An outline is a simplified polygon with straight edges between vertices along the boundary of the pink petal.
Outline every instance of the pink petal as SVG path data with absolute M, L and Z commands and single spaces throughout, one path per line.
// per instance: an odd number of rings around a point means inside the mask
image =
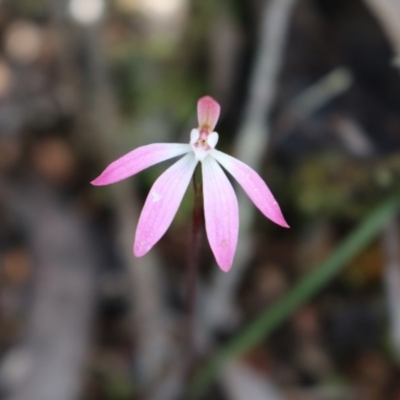
M 289 227 L 283 216 L 278 204 L 271 192 L 260 176 L 250 167 L 239 160 L 226 154 L 214 149 L 211 154 L 239 183 L 258 209 L 268 218 L 277 224 L 283 227 Z
M 239 223 L 238 206 L 237 199 L 232 186 L 224 172 L 218 164 L 212 157 L 207 156 L 202 163 L 203 186 L 204 196 L 204 206 L 206 230 L 209 242 L 217 262 L 220 267 L 224 272 L 228 272 L 231 267 L 237 244 L 238 237 Z
M 220 106 L 211 96 L 206 96 L 199 99 L 197 106 L 199 128 L 206 127 L 210 132 L 213 131 L 217 123 L 220 113 Z
M 147 253 L 158 241 L 166 231 L 170 225 L 175 215 L 190 181 L 198 161 L 194 158 L 193 153 L 189 153 L 166 170 L 156 181 L 153 185 L 149 193 L 140 216 L 136 232 L 134 247 L 134 253 L 138 258 Z
M 164 143 L 157 143 L 140 147 L 128 153 L 110 164 L 102 173 L 102 174 L 91 182 L 94 185 L 98 186 L 111 184 L 120 181 L 137 173 L 153 165 L 188 152 L 191 150 L 190 145 L 186 144 Z

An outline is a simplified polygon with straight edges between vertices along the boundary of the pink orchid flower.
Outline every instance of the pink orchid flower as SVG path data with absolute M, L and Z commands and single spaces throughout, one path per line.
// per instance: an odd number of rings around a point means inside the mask
M 163 143 L 152 144 L 140 147 L 119 158 L 108 166 L 99 177 L 92 181 L 92 185 L 108 185 L 122 180 L 160 162 L 182 155 L 184 156 L 164 172 L 153 185 L 148 195 L 139 219 L 133 249 L 135 256 L 140 257 L 146 254 L 162 237 L 172 222 L 199 161 L 202 165 L 202 173 L 205 225 L 210 246 L 220 268 L 227 273 L 231 267 L 237 244 L 239 225 L 238 202 L 232 186 L 220 165 L 224 167 L 239 183 L 258 209 L 269 219 L 281 226 L 288 227 L 277 202 L 268 188 L 257 172 L 237 159 L 215 149 L 219 136 L 214 130 L 220 114 L 220 106 L 212 97 L 206 96 L 199 100 L 197 105 L 199 128 L 191 131 L 189 144 Z

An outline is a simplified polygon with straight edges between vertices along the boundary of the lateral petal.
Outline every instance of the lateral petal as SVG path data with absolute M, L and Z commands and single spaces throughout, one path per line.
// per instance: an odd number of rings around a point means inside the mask
M 268 187 L 259 174 L 247 165 L 239 160 L 215 149 L 209 154 L 214 157 L 238 182 L 255 205 L 265 216 L 277 224 L 283 227 L 290 227 L 285 220 L 278 204 Z
M 191 150 L 190 145 L 186 144 L 170 143 L 157 143 L 140 147 L 126 154 L 112 163 L 102 172 L 100 176 L 95 179 L 90 183 L 93 185 L 98 186 L 111 184 L 122 180 L 131 176 L 151 166 L 174 157 L 187 153 Z
M 202 165 L 204 207 L 206 231 L 210 245 L 219 266 L 224 272 L 228 272 L 231 267 L 237 244 L 239 225 L 238 202 L 232 186 L 224 172 L 217 162 L 210 155 L 203 160 Z
M 154 183 L 148 195 L 140 216 L 136 232 L 134 246 L 134 254 L 138 257 L 145 255 L 158 241 L 166 231 L 170 225 L 175 215 L 190 181 L 198 161 L 194 157 L 190 152 L 165 171 Z

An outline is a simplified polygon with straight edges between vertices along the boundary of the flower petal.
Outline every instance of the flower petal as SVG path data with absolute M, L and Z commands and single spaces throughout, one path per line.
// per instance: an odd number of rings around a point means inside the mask
M 278 204 L 271 192 L 260 176 L 250 167 L 239 160 L 215 149 L 210 153 L 239 183 L 258 209 L 268 218 L 277 224 L 283 227 L 289 227 L 283 216 Z
M 237 199 L 232 186 L 224 172 L 213 157 L 207 156 L 202 163 L 203 186 L 204 196 L 204 207 L 206 230 L 210 245 L 219 266 L 224 272 L 228 272 L 232 265 L 233 259 L 237 244 L 238 237 L 239 223 L 238 206 Z
M 199 127 L 207 127 L 210 132 L 213 131 L 217 123 L 220 113 L 220 105 L 213 98 L 209 96 L 204 97 L 200 98 L 197 105 L 198 117 Z
M 91 182 L 94 185 L 98 186 L 111 184 L 120 181 L 137 173 L 151 166 L 174 157 L 181 155 L 190 151 L 191 149 L 190 145 L 186 144 L 166 143 L 157 143 L 140 147 L 128 153 L 110 164 L 102 173 L 102 174 Z
M 198 161 L 194 157 L 192 153 L 189 153 L 166 170 L 156 181 L 153 185 L 149 193 L 140 216 L 136 232 L 134 247 L 134 254 L 138 257 L 145 255 L 158 241 L 163 235 L 170 225 L 175 215 L 190 181 Z
M 218 142 L 219 138 L 219 136 L 217 132 L 211 132 L 207 137 L 207 142 L 208 146 L 212 149 L 214 149 Z

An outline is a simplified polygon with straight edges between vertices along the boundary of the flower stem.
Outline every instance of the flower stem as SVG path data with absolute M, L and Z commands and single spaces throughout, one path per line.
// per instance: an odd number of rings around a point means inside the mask
M 187 376 L 190 376 L 194 367 L 195 359 L 195 324 L 196 294 L 197 293 L 196 286 L 200 251 L 201 235 L 201 229 L 203 218 L 203 209 L 202 184 L 200 170 L 197 168 L 193 176 L 194 199 L 194 203 L 192 215 L 191 239 L 188 257 L 187 282 L 187 298 L 186 333 L 186 358 Z

